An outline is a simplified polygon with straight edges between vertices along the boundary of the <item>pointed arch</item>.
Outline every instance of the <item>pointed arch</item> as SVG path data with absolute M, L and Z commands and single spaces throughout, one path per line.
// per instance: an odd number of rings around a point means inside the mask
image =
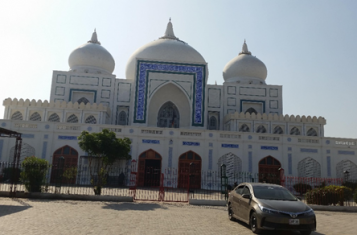
M 249 129 L 248 125 L 244 124 L 243 123 L 239 129 L 240 132 L 250 132 L 250 127 Z
M 78 123 L 78 117 L 74 114 L 70 115 L 67 119 L 67 123 Z
M 137 186 L 160 186 L 161 166 L 162 162 L 162 158 L 160 154 L 154 150 L 153 149 L 149 149 L 140 154 L 138 160 L 138 171 Z
M 125 111 L 121 111 L 119 114 L 119 123 L 117 124 L 122 125 L 127 125 L 127 115 Z
M 224 155 L 219 158 L 217 163 L 218 167 L 218 174 L 220 177 L 221 173 L 221 165 L 224 164 L 226 165 L 226 174 L 228 177 L 233 179 L 235 175 L 242 171 L 242 161 L 239 157 L 234 154 L 230 152 Z
M 41 117 L 39 113 L 37 112 L 33 113 L 30 117 L 30 121 L 41 121 L 42 118 Z
M 262 125 L 259 125 L 256 131 L 256 133 L 266 133 L 267 132 L 266 128 Z
M 21 112 L 17 111 L 16 112 L 12 114 L 11 119 L 12 120 L 23 120 L 23 116 Z
M 172 128 L 179 128 L 180 119 L 180 115 L 178 110 L 176 106 L 170 101 L 169 101 L 164 104 L 161 107 L 158 113 L 157 120 L 157 127 Z
M 344 172 L 347 171 L 349 172 L 348 179 L 349 180 L 357 180 L 357 165 L 351 161 L 349 160 L 342 160 L 336 164 L 336 174 L 337 178 L 341 178 L 344 179 L 345 177 Z
M 21 162 L 27 157 L 36 156 L 36 152 L 34 147 L 29 144 L 22 142 L 21 147 L 20 157 L 19 161 Z M 15 146 L 14 146 L 10 148 L 10 153 L 9 158 L 10 162 L 13 162 L 14 153 L 15 149 Z
M 321 168 L 320 163 L 317 162 L 317 161 L 310 157 L 306 157 L 308 158 L 305 158 L 299 162 L 297 167 L 298 173 L 298 177 L 321 177 Z
M 78 99 L 77 103 L 79 104 L 84 103 L 85 104 L 89 103 L 89 100 L 87 98 L 83 97 L 79 99 Z
M 60 122 L 60 118 L 58 114 L 54 113 L 50 115 L 48 119 L 49 122 Z
M 59 183 L 58 180 L 58 176 L 62 173 L 67 169 L 72 167 L 77 168 L 78 160 L 78 151 L 68 145 L 66 145 L 54 151 L 52 159 L 51 184 L 52 183 Z M 76 177 L 72 179 L 71 179 L 69 183 L 75 183 L 77 177 Z M 63 163 L 62 160 L 62 156 L 63 158 Z
M 248 108 L 245 113 L 253 114 L 253 113 L 257 115 L 257 111 L 253 108 Z
M 282 128 L 280 126 L 276 126 L 273 131 L 273 134 L 283 134 L 284 133 Z
M 85 123 L 92 124 L 97 124 L 97 122 L 96 118 L 92 115 L 91 115 L 86 118 Z
M 307 132 L 307 136 L 318 136 L 316 130 L 314 128 L 310 128 Z
M 275 158 L 271 156 L 267 156 L 259 161 L 259 182 L 273 183 L 280 184 L 280 173 L 279 169 L 281 168 L 281 163 Z
M 196 153 L 190 150 L 190 151 L 184 153 L 180 155 L 179 160 L 179 171 L 178 188 L 187 188 L 188 186 L 188 182 L 190 176 L 190 188 L 195 189 L 200 189 L 201 187 L 201 176 L 202 160 L 200 156 Z
M 293 127 L 290 131 L 290 135 L 300 135 L 301 134 L 299 129 L 297 127 Z

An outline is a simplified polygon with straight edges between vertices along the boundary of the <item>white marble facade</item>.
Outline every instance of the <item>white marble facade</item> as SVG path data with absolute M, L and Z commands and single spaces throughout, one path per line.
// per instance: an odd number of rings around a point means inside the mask
M 65 146 L 69 146 L 78 152 L 78 165 L 83 154 L 77 143 L 77 137 L 83 130 L 97 132 L 105 128 L 115 131 L 118 137 L 129 137 L 132 141 L 131 159 L 138 159 L 142 153 L 151 149 L 161 156 L 161 170 L 168 168 L 179 168 L 179 157 L 190 150 L 201 157 L 201 171 L 217 171 L 222 163 L 227 164 L 227 172 L 241 171 L 259 173 L 259 161 L 269 156 L 276 159 L 287 175 L 309 177 L 342 177 L 345 170 L 350 171 L 350 177 L 357 178 L 356 139 L 347 139 L 324 137 L 325 118 L 283 114 L 282 95 L 282 86 L 266 84 L 267 70 L 264 63 L 251 54 L 245 41 L 239 55 L 228 62 L 223 71 L 224 85 L 208 85 L 208 66 L 201 54 L 174 35 L 172 23 L 169 22 L 164 36 L 139 48 L 129 59 L 125 78 L 117 78 L 112 74 L 115 64 L 113 57 L 101 46 L 95 31 L 90 41 L 71 52 L 69 60 L 70 71 L 53 71 L 50 101 L 14 99 L 6 99 L 3 103 L 5 110 L 4 119 L 0 120 L 0 127 L 23 133 L 23 144 L 21 159 L 31 154 L 52 162 L 55 151 Z M 13 154 L 14 140 L 4 138 L 0 138 L 0 161 L 11 161 Z

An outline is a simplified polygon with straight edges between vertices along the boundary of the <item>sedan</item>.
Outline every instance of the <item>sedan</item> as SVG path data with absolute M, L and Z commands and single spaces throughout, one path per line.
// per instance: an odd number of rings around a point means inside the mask
M 297 230 L 304 235 L 309 235 L 311 232 L 316 230 L 316 217 L 314 211 L 308 206 L 293 195 L 285 188 L 279 185 L 262 183 L 242 183 L 232 190 L 229 195 L 228 202 L 228 214 L 230 220 L 239 220 L 248 224 L 253 232 L 257 234 L 261 232 L 261 230 Z

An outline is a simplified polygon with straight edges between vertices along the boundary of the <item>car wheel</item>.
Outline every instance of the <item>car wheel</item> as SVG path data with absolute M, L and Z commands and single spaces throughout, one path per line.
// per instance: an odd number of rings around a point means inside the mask
M 250 227 L 252 232 L 256 234 L 260 233 L 261 232 L 259 228 L 258 230 L 257 224 L 258 226 L 257 216 L 255 212 L 253 212 L 250 217 Z
M 300 231 L 300 234 L 305 235 L 310 235 L 312 231 Z
M 232 209 L 230 204 L 229 206 L 228 204 L 228 214 L 229 220 L 234 221 L 235 221 L 235 217 L 234 219 L 233 215 L 234 214 Z

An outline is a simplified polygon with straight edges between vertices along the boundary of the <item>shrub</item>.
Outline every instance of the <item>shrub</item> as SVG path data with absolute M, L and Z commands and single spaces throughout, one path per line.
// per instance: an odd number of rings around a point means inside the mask
M 298 183 L 294 185 L 293 186 L 293 187 L 297 193 L 298 192 L 301 195 L 305 194 L 308 191 L 312 189 L 312 187 L 308 184 L 302 183 Z
M 44 183 L 45 179 L 45 176 L 49 167 L 49 165 L 47 161 L 43 159 L 37 158 L 33 156 L 32 157 L 28 157 L 23 161 L 21 165 L 22 167 L 22 171 L 20 174 L 21 179 L 25 186 L 25 187 L 28 192 L 41 192 L 41 187 Z
M 308 204 L 327 205 L 338 205 L 336 204 L 343 206 L 344 201 L 349 200 L 352 196 L 352 191 L 351 189 L 344 186 L 339 186 L 332 185 L 323 187 L 316 188 L 311 190 L 306 193 L 306 199 Z
M 357 182 L 347 181 L 342 184 L 342 185 L 352 189 L 352 191 L 355 191 L 357 188 Z

